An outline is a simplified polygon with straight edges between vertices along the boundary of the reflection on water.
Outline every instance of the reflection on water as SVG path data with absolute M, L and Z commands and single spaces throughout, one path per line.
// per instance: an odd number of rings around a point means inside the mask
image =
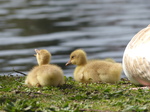
M 149 15 L 150 7 L 150 1 L 146 0 L 143 1 L 139 0 L 88 0 L 18 0 L 1 0 L 0 3 L 0 65 L 1 63 L 0 71 L 0 75 L 11 73 L 13 68 L 26 73 L 37 63 L 35 57 L 33 56 L 35 48 L 40 49 L 44 48 L 48 50 L 52 53 L 52 62 L 61 66 L 64 70 L 65 76 L 72 76 L 74 66 L 65 67 L 65 63 L 68 61 L 70 52 L 77 48 L 83 48 L 87 53 L 89 59 L 98 58 L 104 59 L 102 58 L 113 57 L 116 61 L 121 62 L 123 53 L 126 46 L 130 39 L 141 29 L 147 26 L 150 22 L 150 13 Z

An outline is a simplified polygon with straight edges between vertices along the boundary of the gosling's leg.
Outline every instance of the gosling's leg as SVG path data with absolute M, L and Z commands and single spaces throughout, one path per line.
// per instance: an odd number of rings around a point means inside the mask
M 36 87 L 43 87 L 38 83 L 37 82 Z

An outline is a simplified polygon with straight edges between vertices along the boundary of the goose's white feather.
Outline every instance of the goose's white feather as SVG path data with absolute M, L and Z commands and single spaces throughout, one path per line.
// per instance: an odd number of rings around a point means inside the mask
M 143 29 L 136 34 L 131 40 L 128 44 L 125 50 L 123 57 L 123 69 L 125 73 L 125 74 L 131 82 L 136 83 L 134 84 L 150 85 L 150 52 L 149 54 L 150 46 L 150 24 L 149 26 Z

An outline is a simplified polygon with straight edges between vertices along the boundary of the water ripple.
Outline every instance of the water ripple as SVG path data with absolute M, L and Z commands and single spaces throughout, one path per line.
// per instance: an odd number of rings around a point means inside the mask
M 13 73 L 13 68 L 20 71 L 27 73 L 33 66 L 37 64 L 36 60 L 34 56 L 34 49 L 45 49 L 49 50 L 52 54 L 52 63 L 60 65 L 63 69 L 66 76 L 72 76 L 73 70 L 75 66 L 70 66 L 66 67 L 65 64 L 69 59 L 69 54 L 74 50 L 78 48 L 84 49 L 87 53 L 89 59 L 101 59 L 110 57 L 114 59 L 118 62 L 122 62 L 122 56 L 125 48 L 127 44 L 134 35 L 141 29 L 147 26 L 150 22 L 149 17 L 150 1 L 146 0 L 144 2 L 141 0 L 76 0 L 18 0 L 1 0 L 0 3 L 0 62 L 1 66 L 0 71 L 0 75 L 3 74 Z

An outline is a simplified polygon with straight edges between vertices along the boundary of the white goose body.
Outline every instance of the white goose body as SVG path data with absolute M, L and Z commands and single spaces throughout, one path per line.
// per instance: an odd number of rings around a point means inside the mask
M 150 46 L 150 24 L 149 26 L 143 29 L 136 34 L 131 40 L 128 44 L 125 50 L 123 57 L 123 69 L 125 74 L 130 81 L 135 84 L 139 84 L 147 86 L 150 85 L 150 52 L 149 54 Z

